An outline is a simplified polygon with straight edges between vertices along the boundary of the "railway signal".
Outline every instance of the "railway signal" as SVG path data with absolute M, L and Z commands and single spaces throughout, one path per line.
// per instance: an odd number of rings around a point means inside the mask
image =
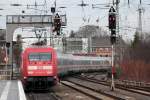
M 8 64 L 7 66 L 8 62 L 8 58 L 9 50 L 8 48 L 10 47 L 10 42 L 6 42 L 5 47 L 6 56 L 5 54 L 6 57 L 4 59 L 6 63 L 5 65 L 6 69 L 8 68 Z
M 114 8 L 112 7 L 114 6 L 112 6 L 109 11 L 109 19 L 108 17 L 109 24 L 109 28 L 111 32 L 111 34 L 110 38 L 111 44 L 114 44 L 116 41 L 116 12 Z
M 112 62 L 111 60 L 112 66 L 112 80 L 111 85 L 111 89 L 113 92 L 115 88 L 114 77 L 114 68 L 115 70 L 114 63 L 114 45 L 116 42 L 116 11 L 113 6 L 112 6 L 109 11 L 109 15 L 108 19 L 109 29 L 111 32 L 110 40 L 112 45 Z
M 6 47 L 9 48 L 10 46 L 10 42 L 6 42 Z
M 54 8 L 56 7 L 51 7 L 51 11 L 54 15 L 56 9 Z
M 56 31 L 58 36 L 59 34 L 60 36 L 61 23 L 61 19 L 58 13 L 55 15 L 54 22 L 54 28 L 53 32 L 55 32 Z
M 109 28 L 110 30 L 115 29 L 116 29 L 116 12 L 114 8 L 112 6 L 109 11 L 109 20 L 108 18 L 109 22 Z

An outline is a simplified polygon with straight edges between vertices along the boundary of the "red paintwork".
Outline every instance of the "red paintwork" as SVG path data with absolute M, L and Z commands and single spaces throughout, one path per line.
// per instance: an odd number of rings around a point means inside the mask
M 23 81 L 25 77 L 27 79 L 28 77 L 37 76 L 42 76 L 46 77 L 44 76 L 49 77 L 49 76 L 52 77 L 57 77 L 57 60 L 56 53 L 54 49 L 50 47 L 32 47 L 30 48 L 26 48 L 22 54 L 22 58 L 21 73 L 22 79 Z M 45 53 L 51 53 L 51 60 L 47 61 L 29 61 L 28 57 L 29 55 L 29 53 L 42 53 L 40 52 Z M 27 68 L 29 67 L 27 66 L 37 66 L 38 68 L 38 69 L 33 71 L 29 71 Z M 42 67 L 45 66 L 52 66 L 52 70 L 51 71 L 49 70 L 43 70 Z M 32 72 L 32 74 L 27 73 L 29 72 Z M 50 72 L 52 73 L 49 73 Z

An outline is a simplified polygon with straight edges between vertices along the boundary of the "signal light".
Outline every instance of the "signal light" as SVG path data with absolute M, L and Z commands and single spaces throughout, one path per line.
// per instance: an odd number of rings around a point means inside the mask
M 5 62 L 8 62 L 8 58 L 7 55 L 4 59 Z
M 111 33 L 110 40 L 112 44 L 116 43 L 116 30 L 111 30 Z
M 57 35 L 60 35 L 61 24 L 61 20 L 59 15 L 58 12 L 55 16 L 54 21 L 54 30 L 52 30 L 57 32 Z
M 51 12 L 54 13 L 55 13 L 55 7 L 51 7 Z
M 116 42 L 116 12 L 113 6 L 111 6 L 110 10 L 109 8 L 109 13 L 108 22 L 109 28 L 111 32 L 111 34 L 110 38 L 111 44 L 117 43 Z
M 116 29 L 116 12 L 113 6 L 112 6 L 109 11 L 109 15 L 108 20 L 109 28 L 110 30 L 115 29 Z
M 10 42 L 6 42 L 6 47 L 9 48 L 10 46 Z
M 25 79 L 27 79 L 27 77 L 22 77 Z
M 114 14 L 109 14 L 109 29 L 116 29 L 116 15 Z

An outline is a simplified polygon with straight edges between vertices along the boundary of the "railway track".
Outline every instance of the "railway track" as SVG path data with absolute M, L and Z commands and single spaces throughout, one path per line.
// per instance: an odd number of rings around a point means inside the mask
M 132 92 L 144 95 L 149 96 L 150 96 L 150 89 L 149 88 L 139 87 L 127 85 L 123 85 L 123 84 L 116 83 L 115 87 L 119 89 L 121 89 Z M 75 76 L 73 77 L 77 78 L 88 81 L 93 82 L 99 84 L 105 85 L 106 86 L 110 86 L 110 83 L 105 81 L 100 80 L 92 78 L 81 76 Z
M 35 92 L 31 92 L 26 94 L 27 100 L 61 100 L 59 96 L 58 98 L 57 94 L 56 96 L 55 93 L 51 92 L 50 93 L 42 92 L 43 93 Z
M 86 87 L 84 88 L 91 88 L 95 90 L 96 91 L 97 91 L 102 94 L 109 96 L 115 97 L 119 97 L 119 100 L 149 100 L 150 96 L 149 95 L 145 93 L 141 93 L 141 92 L 142 91 L 138 90 L 139 91 L 131 89 L 131 91 L 119 88 L 116 88 L 115 91 L 111 91 L 110 88 L 110 84 L 109 86 L 107 85 L 100 84 L 96 82 L 90 81 L 89 81 L 82 79 L 71 77 L 72 78 L 67 78 L 66 80 L 73 83 L 73 84 L 82 85 Z
M 112 95 L 103 91 L 98 90 L 91 87 L 89 87 L 84 84 L 82 84 L 82 85 L 77 83 L 77 82 L 70 81 L 66 80 L 68 81 L 61 81 L 62 84 L 76 90 L 77 91 L 78 91 L 90 97 L 91 98 L 95 99 L 96 100 L 127 100 L 123 98 L 115 95 Z

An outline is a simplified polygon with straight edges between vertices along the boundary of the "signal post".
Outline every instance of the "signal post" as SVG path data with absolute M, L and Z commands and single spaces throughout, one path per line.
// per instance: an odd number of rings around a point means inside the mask
M 57 33 L 57 35 L 60 35 L 61 26 L 62 26 L 61 18 L 60 18 L 60 15 L 58 13 L 56 13 L 56 1 L 55 1 L 55 7 L 51 7 L 51 12 L 52 12 L 54 18 L 53 18 L 53 23 L 52 23 L 52 26 L 53 26 L 53 32 L 56 32 Z M 56 13 L 56 14 L 55 13 Z
M 111 76 L 112 76 L 111 86 L 111 90 L 114 91 L 115 87 L 114 78 L 115 69 L 114 62 L 114 45 L 116 42 L 116 11 L 113 6 L 112 6 L 109 11 L 109 16 L 108 20 L 109 24 L 109 29 L 111 33 L 110 40 L 112 47 L 112 60 L 111 65 L 112 63 L 111 67 L 112 65 L 112 72 Z
M 56 30 L 57 35 L 60 35 L 61 25 L 61 21 L 60 16 L 57 12 L 54 18 L 54 22 L 53 25 L 54 23 L 54 28 L 53 32 L 55 32 Z

